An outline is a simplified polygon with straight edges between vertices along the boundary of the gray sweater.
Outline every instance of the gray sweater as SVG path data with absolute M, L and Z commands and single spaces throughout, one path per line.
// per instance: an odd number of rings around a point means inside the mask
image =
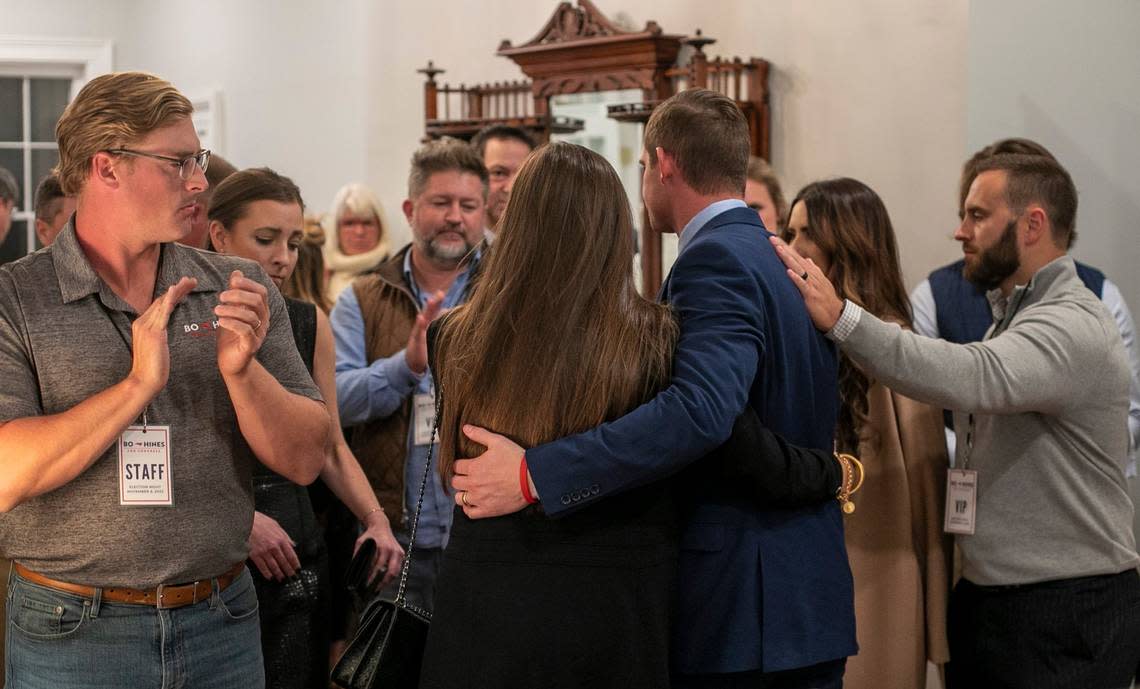
M 1128 451 L 1129 366 L 1119 332 L 1104 304 L 1080 282 L 1070 257 L 1062 257 L 1041 268 L 1026 286 L 1019 286 L 995 312 L 995 324 L 985 341 L 963 345 L 922 337 L 862 312 L 845 338 L 833 331 L 846 353 L 884 384 L 908 396 L 953 410 L 959 438 L 955 466 L 978 470 L 976 534 L 956 537 L 963 556 L 963 576 L 980 585 L 1007 585 L 1120 572 L 1140 564 L 1131 527 L 1134 512 L 1119 459 Z M 971 411 L 975 425 L 972 452 L 965 441 Z

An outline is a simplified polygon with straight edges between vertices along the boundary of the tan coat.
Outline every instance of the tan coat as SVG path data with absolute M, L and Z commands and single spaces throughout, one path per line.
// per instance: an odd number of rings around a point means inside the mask
M 946 614 L 950 584 L 951 541 L 942 533 L 946 470 L 948 465 L 941 411 L 914 401 L 875 383 L 868 392 L 870 430 L 860 442 L 859 455 L 867 472 L 864 486 L 856 496 L 857 511 L 845 519 L 846 542 L 854 578 L 857 631 L 860 654 L 849 659 L 845 680 L 847 689 L 921 689 L 925 686 L 926 662 L 945 663 L 949 656 L 946 629 Z

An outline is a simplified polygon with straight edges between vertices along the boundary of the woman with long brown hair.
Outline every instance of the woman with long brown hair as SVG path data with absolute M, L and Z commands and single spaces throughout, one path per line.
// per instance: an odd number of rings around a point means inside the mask
M 441 395 L 440 468 L 450 478 L 455 458 L 478 455 L 479 447 L 461 434 L 464 424 L 484 425 L 530 447 L 616 418 L 649 398 L 668 383 L 677 328 L 668 308 L 638 295 L 630 270 L 633 254 L 631 213 L 620 180 L 606 159 L 580 146 L 556 142 L 536 151 L 521 168 L 495 244 L 471 301 L 447 315 L 434 331 L 433 368 Z M 570 686 L 660 687 L 668 684 L 667 639 L 670 582 L 675 568 L 675 515 L 669 487 L 658 483 L 558 521 L 547 519 L 537 504 L 511 516 L 475 522 L 457 509 L 436 592 L 436 605 L 423 668 L 423 687 L 451 687 L 468 684 L 499 687 Z
M 844 686 L 854 689 L 866 687 L 925 687 L 927 659 L 937 664 L 947 662 L 946 609 L 949 591 L 949 545 L 941 530 L 947 460 L 940 411 L 900 395 L 872 379 L 841 352 L 839 367 L 840 408 L 836 433 L 836 450 L 860 456 L 867 474 L 860 509 L 845 520 L 846 543 L 854 578 L 859 654 L 848 660 Z M 899 265 L 897 243 L 887 210 L 878 195 L 863 183 L 848 177 L 811 183 L 794 198 L 783 236 L 802 256 L 813 259 L 844 298 L 852 300 L 876 316 L 911 327 L 911 313 Z

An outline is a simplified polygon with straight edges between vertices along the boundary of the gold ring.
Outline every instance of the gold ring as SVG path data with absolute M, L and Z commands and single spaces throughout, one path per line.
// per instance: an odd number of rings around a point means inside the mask
M 800 276 L 802 280 L 806 282 L 808 279 L 809 275 L 807 271 L 805 270 Z
M 466 506 L 470 507 L 471 505 L 468 500 L 467 495 L 468 495 L 468 491 L 463 491 L 461 497 L 461 502 Z
M 254 326 L 254 330 L 259 330 L 262 324 L 262 323 L 261 319 L 258 319 L 256 325 Z

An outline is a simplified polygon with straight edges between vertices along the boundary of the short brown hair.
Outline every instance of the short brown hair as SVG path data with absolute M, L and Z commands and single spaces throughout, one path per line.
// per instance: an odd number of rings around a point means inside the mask
M 492 139 L 499 140 L 515 140 L 525 145 L 532 151 L 536 148 L 537 144 L 533 136 L 522 128 L 503 124 L 493 124 L 483 128 L 472 137 L 470 144 L 477 152 L 480 157 L 484 157 L 487 142 Z
M 193 111 L 192 103 L 168 82 L 156 76 L 140 72 L 123 72 L 99 76 L 87 83 L 67 107 L 57 123 L 56 132 L 60 159 L 55 171 L 65 194 L 74 195 L 80 192 L 89 174 L 90 162 L 96 153 L 134 143 L 151 132 L 172 123 L 176 119 L 190 116 Z
M 1069 173 L 1055 159 L 1039 155 L 1017 154 L 998 154 L 985 159 L 976 167 L 976 175 L 991 171 L 1005 171 L 1007 175 L 1005 198 L 1007 204 L 1012 212 L 1019 215 L 1033 202 L 1041 205 L 1049 218 L 1053 241 L 1058 247 L 1067 248 L 1071 245 L 1075 232 L 1075 223 L 1077 208 L 1077 191 Z
M 1043 146 L 1035 141 L 1024 138 L 1013 137 L 996 141 L 979 150 L 964 164 L 960 180 L 958 212 L 962 213 L 965 200 L 972 184 L 978 173 L 977 168 L 986 159 L 995 155 L 1006 154 L 1040 155 L 1056 161 L 1055 156 Z
M 427 142 L 413 154 L 408 183 L 408 194 L 411 199 L 417 198 L 423 191 L 431 175 L 441 172 L 454 171 L 464 172 L 476 175 L 481 180 L 484 199 L 488 192 L 489 176 L 480 156 L 471 145 L 466 142 L 450 137 L 444 137 L 437 140 Z
M 216 153 L 212 153 L 205 175 L 208 183 L 210 187 L 216 187 L 228 177 L 239 171 L 236 167 L 220 155 Z
M 745 117 L 735 102 L 723 95 L 704 89 L 691 89 L 674 95 L 655 108 L 645 128 L 644 143 L 651 165 L 657 165 L 656 147 L 660 147 L 674 156 L 684 181 L 697 192 L 706 194 L 729 191 L 738 194 L 744 191 L 750 148 L 750 135 Z
M 61 206 L 59 201 L 66 197 L 62 190 L 57 176 L 53 172 L 42 179 L 36 189 L 34 199 L 34 211 L 36 219 L 49 220 L 59 211 Z

